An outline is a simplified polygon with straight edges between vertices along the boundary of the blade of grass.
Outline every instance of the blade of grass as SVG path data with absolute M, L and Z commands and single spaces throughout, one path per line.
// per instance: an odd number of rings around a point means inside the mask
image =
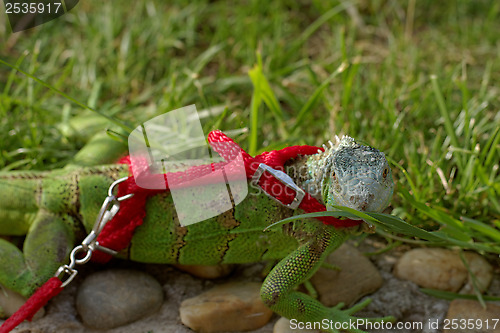
M 486 305 L 482 296 L 481 292 L 479 288 L 477 279 L 475 275 L 471 270 L 469 265 L 466 259 L 465 258 L 463 251 L 460 251 L 459 254 L 462 262 L 466 268 L 469 274 L 473 287 L 474 293 L 476 296 L 478 300 L 483 307 L 484 309 Z
M 271 87 L 269 82 L 265 76 L 263 72 L 262 60 L 261 57 L 260 52 L 257 52 L 257 56 L 258 62 L 248 73 L 255 89 L 259 89 L 259 92 L 263 101 L 274 115 L 278 124 L 283 123 L 284 116 L 278 101 Z
M 354 78 L 358 72 L 360 64 L 359 57 L 358 59 L 354 59 L 349 69 L 343 79 L 343 83 L 342 104 L 341 104 L 343 108 L 347 108 L 349 104 L 351 96 L 351 92 L 353 87 Z
M 318 87 L 304 105 L 299 112 L 295 121 L 295 124 L 292 129 L 292 132 L 295 132 L 302 124 L 303 119 L 316 105 L 321 95 L 324 90 L 333 80 L 336 77 L 341 73 L 348 67 L 346 63 L 343 62 L 324 82 Z
M 450 138 L 451 144 L 455 147 L 460 147 L 458 139 L 448 110 L 445 103 L 444 98 L 440 89 L 439 85 L 437 81 L 437 75 L 431 75 L 430 78 L 434 94 L 438 105 L 438 109 L 439 109 L 444 120 L 444 125 L 447 133 Z M 462 167 L 462 162 L 460 158 L 456 160 L 459 162 L 459 166 Z
M 306 28 L 298 37 L 287 52 L 290 56 L 294 54 L 321 26 L 337 15 L 342 12 L 348 7 L 353 5 L 347 2 L 343 2 L 338 5 L 327 11 Z
M 121 122 L 115 118 L 107 115 L 82 103 L 61 91 L 57 89 L 48 83 L 38 78 L 31 74 L 26 72 L 18 67 L 10 64 L 0 59 L 0 63 L 18 71 L 28 77 L 47 88 L 59 95 L 65 98 L 79 106 L 83 108 L 96 113 L 109 120 L 123 129 L 131 133 L 132 129 L 125 125 Z
M 254 89 L 251 100 L 250 111 L 250 122 L 251 122 L 250 126 L 249 145 L 249 155 L 255 155 L 257 150 L 258 144 L 259 120 L 259 110 L 262 100 L 259 86 L 255 86 Z
M 463 221 L 465 226 L 477 231 L 484 235 L 485 235 L 494 241 L 500 243 L 500 231 L 496 230 L 496 229 L 477 220 L 472 219 L 464 216 L 462 216 L 461 219 Z
M 14 68 L 13 67 L 8 77 L 7 83 L 6 84 L 4 88 L 3 94 L 6 95 L 8 94 L 16 76 L 16 74 L 17 70 Z M 19 67 L 25 58 L 28 54 L 27 52 L 24 52 L 17 60 L 15 64 L 15 67 Z
M 419 200 L 419 192 L 418 192 L 414 182 L 413 181 L 404 167 L 402 166 L 389 156 L 386 156 L 387 160 L 393 165 L 396 167 L 401 170 L 407 181 L 414 196 L 415 196 L 416 200 Z
M 431 233 L 413 226 L 407 223 L 395 216 L 381 213 L 362 212 L 346 207 L 336 206 L 334 207 L 340 211 L 331 211 L 303 214 L 290 217 L 277 222 L 267 228 L 286 223 L 299 219 L 316 217 L 331 216 L 338 218 L 342 217 L 353 218 L 360 218 L 366 221 L 377 225 L 388 231 L 401 233 L 435 242 L 442 242 L 441 238 L 435 236 Z
M 484 99 L 486 96 L 486 90 L 488 86 L 489 81 L 490 81 L 492 65 L 492 61 L 488 61 L 486 64 L 485 71 L 484 69 L 483 77 L 481 81 L 481 85 L 480 90 L 478 94 L 479 98 Z
M 417 201 L 404 189 L 400 189 L 399 192 L 401 196 L 402 196 L 416 208 L 423 213 L 432 218 L 437 222 L 452 229 L 454 231 L 454 235 L 465 241 L 471 240 L 471 237 L 467 234 L 468 230 L 460 221 L 455 219 L 444 213 L 434 209 L 422 203 Z
M 474 295 L 461 294 L 457 293 L 439 290 L 424 288 L 420 288 L 420 291 L 431 296 L 447 300 L 462 299 L 467 299 L 474 300 L 478 298 Z M 496 296 L 482 296 L 482 298 L 486 301 L 500 301 L 500 297 Z
M 360 218 L 367 222 L 392 232 L 401 233 L 409 236 L 416 237 L 432 242 L 432 245 L 445 246 L 458 246 L 462 248 L 466 248 L 493 253 L 500 253 L 500 246 L 497 246 L 496 243 L 475 243 L 471 241 L 463 241 L 453 237 L 448 234 L 441 231 L 429 232 L 409 224 L 397 217 L 392 215 L 380 213 L 366 212 L 362 212 L 346 207 L 334 206 L 341 211 L 331 211 L 303 214 L 290 217 L 277 222 L 267 227 L 266 229 L 296 220 L 306 218 L 326 216 L 354 218 Z
M 492 136 L 495 139 L 493 140 L 490 138 L 488 149 L 488 153 L 484 162 L 484 166 L 487 167 L 491 164 L 496 154 L 497 148 L 500 141 L 500 128 L 497 128 Z

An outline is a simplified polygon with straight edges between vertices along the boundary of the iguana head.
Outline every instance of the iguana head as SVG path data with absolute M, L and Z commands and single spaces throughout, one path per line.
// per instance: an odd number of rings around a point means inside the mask
M 321 186 L 323 200 L 328 210 L 334 210 L 333 205 L 346 206 L 361 211 L 379 212 L 387 207 L 392 196 L 394 185 L 390 168 L 384 154 L 375 148 L 358 144 L 353 138 L 345 136 L 341 139 L 337 139 L 337 145 L 332 145 L 323 152 L 323 169 Z

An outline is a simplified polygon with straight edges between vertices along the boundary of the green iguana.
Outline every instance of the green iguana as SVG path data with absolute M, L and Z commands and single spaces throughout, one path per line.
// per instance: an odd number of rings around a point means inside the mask
M 314 274 L 328 254 L 340 246 L 358 227 L 337 229 L 314 219 L 298 220 L 264 231 L 270 224 L 301 212 L 286 208 L 253 187 L 249 187 L 249 195 L 232 210 L 202 222 L 184 227 L 179 225 L 172 198 L 168 192 L 156 195 L 148 199 L 144 223 L 137 228 L 128 249 L 120 252 L 118 257 L 149 263 L 191 264 L 246 263 L 264 260 L 281 259 L 264 281 L 261 290 L 262 301 L 271 309 L 282 316 L 304 322 L 319 322 L 325 319 L 337 322 L 345 322 L 358 319 L 350 315 L 361 307 L 341 311 L 340 306 L 328 308 L 312 297 L 295 290 L 298 285 L 305 282 Z M 66 263 L 71 250 L 91 229 L 112 181 L 128 175 L 128 165 L 106 165 L 91 167 L 73 167 L 47 172 L 0 172 L 0 235 L 26 236 L 22 250 L 6 240 L 0 238 L 0 284 L 27 297 L 55 273 L 59 266 Z M 325 204 L 330 211 L 335 204 L 365 211 L 380 212 L 388 205 L 393 193 L 392 175 L 384 154 L 376 149 L 356 143 L 351 137 L 344 137 L 323 151 L 311 156 L 300 156 L 286 163 L 287 172 L 299 186 Z

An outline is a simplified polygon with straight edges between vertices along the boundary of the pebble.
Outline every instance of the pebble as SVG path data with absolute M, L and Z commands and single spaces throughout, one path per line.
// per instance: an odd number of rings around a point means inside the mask
M 318 333 L 321 331 L 309 329 L 301 329 L 294 327 L 296 326 L 291 325 L 290 320 L 284 317 L 281 317 L 275 324 L 273 329 L 273 333 Z
M 446 324 L 446 320 L 449 320 L 449 327 L 451 327 L 454 322 L 459 326 L 455 329 L 446 329 L 442 332 L 465 333 L 482 333 L 491 332 L 500 333 L 500 324 L 497 319 L 500 319 L 500 305 L 490 303 L 486 303 L 487 307 L 485 310 L 480 303 L 475 300 L 456 299 L 451 302 L 444 324 Z M 465 323 L 466 327 L 460 327 Z
M 163 290 L 161 286 L 154 278 L 147 274 L 142 272 L 129 270 L 108 270 L 95 273 L 87 277 L 80 286 L 77 294 L 76 303 L 77 310 L 85 325 L 92 328 L 107 329 L 117 327 L 137 320 L 158 310 L 163 302 Z
M 173 266 L 182 271 L 190 274 L 196 277 L 203 279 L 215 279 L 227 276 L 233 271 L 234 265 L 227 264 L 211 265 L 187 265 L 175 264 Z
M 28 299 L 23 296 L 0 285 L 0 318 L 4 319 L 9 317 L 17 311 Z M 35 315 L 32 320 L 37 320 L 43 317 L 45 313 L 44 308 L 41 308 Z
M 180 316 L 182 323 L 197 332 L 203 333 L 220 332 L 235 332 L 255 330 L 265 325 L 271 318 L 273 312 L 264 305 L 260 297 L 260 291 L 261 283 L 251 282 L 236 282 L 222 285 L 215 287 L 210 290 L 195 297 L 184 300 L 181 304 L 180 311 Z
M 394 268 L 394 275 L 398 278 L 411 281 L 422 287 L 447 291 L 473 294 L 473 286 L 467 270 L 460 257 L 459 253 L 447 249 L 437 248 L 418 248 L 407 252 L 399 259 Z M 493 270 L 491 265 L 482 257 L 478 253 L 466 252 L 464 256 L 472 273 L 475 275 L 478 287 L 481 292 L 485 291 L 491 282 L 493 275 Z
M 381 287 L 383 283 L 383 279 L 374 264 L 358 250 L 354 247 L 348 244 L 344 244 L 328 256 L 325 262 L 338 266 L 341 270 L 334 270 L 327 268 L 320 268 L 310 280 L 318 293 L 320 302 L 327 306 L 333 306 L 343 301 L 348 307 L 353 304 L 362 297 L 375 291 Z

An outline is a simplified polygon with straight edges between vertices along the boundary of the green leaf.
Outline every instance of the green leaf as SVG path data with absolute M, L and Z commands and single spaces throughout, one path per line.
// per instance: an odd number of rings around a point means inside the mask
M 438 237 L 431 233 L 413 226 L 405 222 L 398 217 L 387 214 L 367 212 L 361 212 L 347 207 L 339 206 L 334 207 L 340 211 L 334 211 L 318 212 L 298 215 L 287 218 L 277 222 L 271 226 L 290 222 L 299 219 L 308 218 L 330 216 L 337 218 L 344 217 L 358 219 L 360 218 L 369 223 L 374 224 L 386 230 L 393 232 L 400 233 L 414 237 L 418 237 L 424 239 L 435 242 L 443 242 L 442 238 Z
M 419 228 L 407 223 L 398 217 L 393 215 L 378 213 L 369 213 L 371 216 L 376 218 L 380 221 L 386 226 L 391 226 L 387 229 L 397 230 L 401 233 L 411 236 L 416 237 L 430 241 L 443 243 L 443 239 L 437 235 L 433 232 L 429 232 Z
M 424 288 L 420 288 L 420 291 L 431 296 L 447 300 L 462 299 L 466 299 L 475 300 L 478 298 L 474 295 L 470 295 L 462 294 L 451 292 L 439 290 Z M 482 298 L 486 301 L 500 301 L 500 297 L 492 296 L 482 296 Z
M 357 219 L 361 218 L 365 221 L 390 232 L 398 233 L 413 237 L 417 237 L 432 242 L 432 245 L 445 246 L 458 246 L 462 248 L 474 249 L 475 250 L 496 253 L 500 253 L 500 247 L 493 243 L 474 243 L 472 240 L 467 242 L 453 237 L 448 233 L 441 231 L 429 232 L 411 225 L 400 219 L 399 217 L 387 214 L 368 212 L 361 212 L 348 207 L 338 206 L 334 206 L 339 211 L 331 211 L 310 213 L 297 215 L 284 219 L 273 224 L 265 229 L 296 220 L 307 218 L 330 216 L 337 218 L 345 217 Z
M 434 219 L 438 223 L 446 227 L 444 230 L 445 232 L 462 241 L 468 242 L 472 240 L 471 236 L 467 234 L 468 229 L 458 220 L 455 219 L 445 213 L 432 208 L 422 203 L 415 200 L 409 193 L 409 192 L 403 189 L 399 189 L 399 193 L 416 208 L 423 213 Z
M 492 239 L 492 240 L 500 243 L 500 231 L 484 223 L 474 219 L 468 218 L 463 216 L 460 218 L 464 221 L 464 225 L 470 228 L 479 232 L 483 235 L 488 237 Z
M 277 121 L 283 122 L 283 114 L 281 108 L 277 99 L 268 81 L 263 72 L 262 64 L 261 62 L 260 53 L 257 54 L 259 59 L 258 63 L 251 69 L 250 69 L 248 73 L 253 84 L 255 90 L 259 90 L 259 94 L 266 105 L 274 115 Z

